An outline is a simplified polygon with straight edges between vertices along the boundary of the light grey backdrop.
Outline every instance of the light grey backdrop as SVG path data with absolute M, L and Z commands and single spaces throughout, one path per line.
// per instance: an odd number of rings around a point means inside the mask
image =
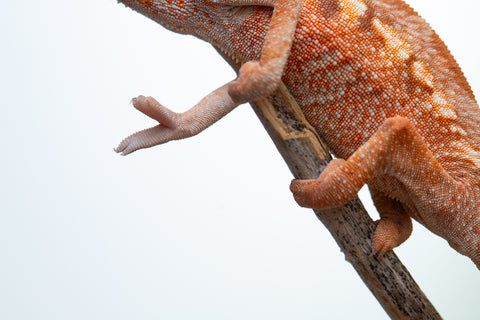
M 248 105 L 241 106 L 217 124 L 197 137 L 138 152 L 125 158 L 116 155 L 112 150 L 124 136 L 154 123 L 130 107 L 129 100 L 139 94 L 153 95 L 162 103 L 176 111 L 186 110 L 211 90 L 232 79 L 235 75 L 209 45 L 193 38 L 171 33 L 113 0 L 3 1 L 0 12 L 0 85 L 2 104 L 0 119 L 0 320 L 47 319 L 386 319 L 385 313 L 344 258 L 327 232 L 310 211 L 297 207 L 288 190 L 291 175 Z M 413 236 L 396 251 L 445 319 L 480 319 L 480 273 L 468 259 L 458 254 L 440 239 L 416 223 Z M 411 4 L 430 22 L 447 43 L 461 65 L 476 94 L 480 95 L 480 30 L 478 26 L 479 3 L 471 0 L 409 0 Z

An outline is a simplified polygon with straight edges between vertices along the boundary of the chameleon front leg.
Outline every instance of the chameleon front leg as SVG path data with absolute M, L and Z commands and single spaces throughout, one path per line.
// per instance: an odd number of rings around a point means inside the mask
M 242 103 L 256 101 L 264 97 L 271 95 L 277 88 L 283 74 L 293 41 L 297 23 L 300 17 L 302 5 L 302 0 L 215 0 L 219 4 L 235 6 L 248 6 L 253 5 L 274 7 L 274 8 L 268 32 L 265 38 L 260 59 L 259 61 L 249 61 L 242 65 L 237 80 L 232 83 L 228 91 L 235 102 Z
M 272 6 L 274 10 L 270 27 L 265 39 L 260 60 L 247 62 L 240 69 L 238 78 L 217 89 L 200 101 L 196 106 L 184 113 L 176 113 L 163 106 L 151 97 L 140 96 L 132 100 L 134 107 L 145 114 L 158 121 L 159 125 L 136 133 L 123 140 L 114 151 L 126 155 L 142 148 L 147 148 L 170 141 L 189 137 L 197 134 L 224 116 L 241 103 L 258 100 L 273 93 L 277 87 L 283 73 L 293 40 L 296 24 L 299 18 L 301 9 L 301 0 L 216 0 L 217 3 L 236 6 L 253 5 Z
M 352 199 L 358 192 L 361 187 L 376 177 L 386 176 L 393 177 L 409 194 L 416 195 L 418 209 L 428 208 L 434 223 L 438 227 L 449 213 L 440 206 L 443 202 L 439 195 L 447 193 L 460 195 L 464 193 L 463 186 L 452 178 L 442 167 L 432 154 L 412 123 L 408 119 L 401 117 L 395 117 L 386 120 L 364 145 L 363 145 L 346 160 L 337 159 L 332 161 L 322 173 L 317 180 L 292 180 L 291 189 L 295 199 L 301 206 L 318 209 L 324 209 L 342 206 Z M 408 238 L 411 232 L 411 221 L 401 204 L 391 199 L 385 199 L 385 195 L 374 194 L 381 216 L 372 244 L 374 252 L 383 253 L 399 245 Z

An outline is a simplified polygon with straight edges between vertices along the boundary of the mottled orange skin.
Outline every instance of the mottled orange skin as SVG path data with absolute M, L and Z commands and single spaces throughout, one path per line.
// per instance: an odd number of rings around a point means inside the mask
M 474 96 L 459 67 L 441 40 L 413 10 L 401 1 L 365 1 L 369 10 L 355 23 L 345 22 L 332 0 L 322 12 L 320 27 L 308 23 L 312 20 L 308 15 L 316 15 L 313 7 L 303 11 L 303 19 L 298 23 L 296 39 L 323 39 L 318 45 L 309 40 L 310 56 L 294 42 L 284 78 L 285 82 L 301 105 L 307 118 L 322 136 L 336 157 L 347 159 L 369 139 L 387 119 L 397 117 L 409 119 L 418 135 L 424 142 L 434 157 L 431 161 L 426 159 L 423 148 L 417 151 L 406 143 L 402 146 L 397 142 L 389 153 L 398 157 L 380 171 L 360 180 L 368 183 L 381 217 L 399 219 L 399 228 L 382 235 L 378 229 L 373 249 L 384 252 L 403 242 L 411 232 L 411 225 L 402 212 L 422 223 L 433 232 L 447 239 L 456 250 L 471 257 L 478 266 L 480 262 L 480 219 L 479 200 L 480 162 L 479 158 L 480 136 L 480 114 Z M 382 35 L 373 25 L 372 19 L 376 19 L 396 32 L 397 37 L 409 45 L 408 55 L 403 58 L 394 55 Z M 438 161 L 438 171 L 447 171 L 444 179 L 439 179 L 420 171 L 425 167 L 433 168 L 433 161 Z M 340 203 L 325 198 L 308 207 L 330 207 L 329 203 L 340 204 L 350 199 L 346 197 Z M 382 244 L 375 246 L 375 242 L 385 242 L 384 237 L 393 237 L 392 233 L 399 234 L 398 239 L 384 248 Z M 379 160 L 373 156 L 368 162 L 362 162 L 362 168 L 352 168 L 356 170 L 371 166 L 371 162 Z M 414 170 L 401 178 L 403 170 L 414 166 Z M 299 77 L 309 74 L 309 79 L 300 85 Z M 296 198 L 301 202 L 312 193 Z M 318 55 L 318 59 L 307 59 L 312 55 Z M 333 182 L 323 188 L 331 190 Z M 423 76 L 418 70 L 427 72 Z M 412 188 L 415 183 L 420 188 Z
M 192 114 L 183 115 L 181 128 L 197 128 L 188 134 L 173 134 L 146 142 L 163 129 L 162 123 L 174 123 L 177 115 L 156 118 L 160 123 L 156 131 L 130 137 L 119 146 L 118 152 L 130 153 L 135 150 L 198 133 L 240 103 L 257 99 L 272 91 L 283 72 L 283 80 L 302 108 L 307 118 L 325 140 L 331 151 L 340 159 L 332 162 L 317 180 L 293 182 L 291 188 L 298 203 L 303 206 L 322 209 L 339 206 L 349 201 L 366 182 L 369 186 L 375 204 L 381 216 L 372 244 L 374 252 L 384 253 L 405 241 L 411 233 L 411 218 L 415 218 L 433 232 L 445 238 L 458 252 L 469 256 L 480 269 L 480 112 L 472 92 L 459 67 L 444 44 L 424 20 L 401 0 L 301 0 L 301 13 L 295 24 L 280 29 L 292 9 L 288 1 L 221 0 L 217 2 L 177 0 L 129 1 L 120 1 L 176 32 L 192 34 L 207 41 L 241 62 L 259 59 L 259 63 L 248 63 L 242 68 L 239 78 L 214 92 L 192 109 Z M 290 42 L 281 39 L 289 28 L 293 28 Z M 167 109 L 150 99 L 149 105 L 160 110 Z M 192 125 L 193 118 L 205 119 Z M 277 16 L 272 16 L 272 5 L 276 8 Z M 139 109 L 148 102 L 138 102 Z M 263 84 L 258 86 L 257 79 L 263 79 Z M 256 6 L 240 6 L 246 2 Z

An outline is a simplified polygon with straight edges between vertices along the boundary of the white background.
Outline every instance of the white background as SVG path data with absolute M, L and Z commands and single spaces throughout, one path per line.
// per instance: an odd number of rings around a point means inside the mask
M 233 78 L 234 74 L 209 45 L 193 38 L 171 33 L 113 0 L 3 1 L 0 12 L 0 86 L 2 102 L 0 117 L 0 320 L 47 319 L 387 319 L 385 313 L 348 263 L 326 230 L 310 211 L 296 206 L 288 189 L 291 176 L 269 138 L 248 105 L 242 106 L 197 137 L 138 152 L 123 159 L 112 150 L 124 136 L 155 123 L 129 106 L 129 99 L 140 94 L 151 95 L 173 110 L 182 111 L 191 107 L 207 93 Z M 413 236 L 396 251 L 421 287 L 445 319 L 480 319 L 480 273 L 469 259 L 459 255 L 441 239 L 415 224 Z M 409 0 L 411 4 L 433 25 L 457 58 L 476 94 L 480 96 L 480 29 L 478 25 L 479 2 L 471 0 Z

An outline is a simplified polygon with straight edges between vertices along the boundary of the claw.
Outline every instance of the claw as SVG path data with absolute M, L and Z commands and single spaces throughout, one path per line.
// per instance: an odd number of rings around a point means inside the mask
M 120 152 L 124 151 L 128 144 L 125 140 L 125 139 L 121 141 L 119 145 L 113 150 L 117 153 L 122 153 Z

